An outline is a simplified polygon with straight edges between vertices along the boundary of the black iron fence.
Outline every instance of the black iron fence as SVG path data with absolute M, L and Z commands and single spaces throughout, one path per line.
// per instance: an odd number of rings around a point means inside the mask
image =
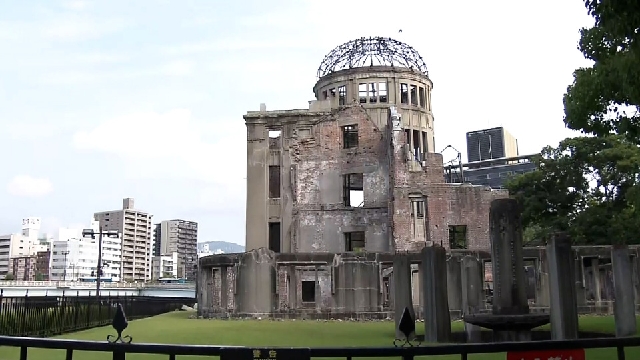
M 152 297 L 140 296 L 78 296 L 39 296 L 5 297 L 0 291 L 0 334 L 10 336 L 22 336 L 45 337 L 112 324 L 119 303 L 130 318 L 137 319 L 157 315 L 178 309 L 183 305 L 193 304 L 194 299 Z
M 221 360 L 256 360 L 260 359 L 279 360 L 302 360 L 316 358 L 339 358 L 346 359 L 369 358 L 392 358 L 413 359 L 420 356 L 459 355 L 461 360 L 467 360 L 469 354 L 495 354 L 509 352 L 531 352 L 542 353 L 557 350 L 565 351 L 574 349 L 612 348 L 617 349 L 617 360 L 625 360 L 624 347 L 640 347 L 640 338 L 590 339 L 586 340 L 529 342 L 486 344 L 464 344 L 431 346 L 363 348 L 354 347 L 344 348 L 261 348 L 185 345 L 141 344 L 112 342 L 84 341 L 0 336 L 0 346 L 20 347 L 20 360 L 29 360 L 29 348 L 59 349 L 66 350 L 66 360 L 72 360 L 76 351 L 111 352 L 114 360 L 126 360 L 128 354 L 152 354 L 163 355 L 164 359 L 175 360 L 179 356 L 193 355 L 198 356 L 219 356 Z M 554 356 L 550 359 L 570 360 L 568 356 Z M 610 356 L 606 359 L 615 359 L 616 357 Z M 84 353 L 82 359 L 88 356 Z M 496 357 L 497 360 L 505 357 Z M 580 360 L 574 357 L 573 360 Z
M 339 358 L 346 359 L 369 358 L 393 358 L 412 359 L 423 356 L 458 355 L 461 360 L 467 360 L 470 354 L 489 354 L 508 353 L 507 359 L 528 360 L 541 359 L 584 360 L 584 349 L 605 348 L 612 348 L 616 350 L 618 360 L 625 360 L 625 347 L 640 347 L 640 337 L 618 338 L 605 338 L 565 341 L 547 341 L 504 343 L 466 344 L 427 346 L 414 345 L 406 341 L 396 341 L 396 346 L 373 348 L 352 347 L 340 348 L 259 348 L 224 346 L 137 344 L 133 343 L 133 338 L 125 333 L 128 324 L 123 305 L 118 303 L 114 309 L 114 316 L 111 322 L 116 334 L 109 335 L 105 341 L 85 341 L 23 337 L 0 336 L 0 347 L 16 347 L 20 349 L 20 360 L 29 360 L 29 348 L 66 350 L 66 360 L 73 360 L 78 351 L 103 352 L 112 353 L 112 360 L 126 360 L 128 354 L 152 354 L 161 355 L 164 359 L 175 360 L 179 356 L 216 356 L 223 360 L 303 360 L 315 358 Z M 131 306 L 130 309 L 141 309 L 140 306 Z M 86 353 L 81 357 L 86 358 Z

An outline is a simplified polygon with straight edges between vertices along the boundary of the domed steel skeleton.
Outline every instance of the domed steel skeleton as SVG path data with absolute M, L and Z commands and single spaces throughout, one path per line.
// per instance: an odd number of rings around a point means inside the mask
M 428 76 L 426 64 L 420 55 L 415 49 L 408 45 L 399 41 L 390 38 L 376 37 L 364 38 L 364 37 L 343 44 L 335 48 L 325 56 L 318 69 L 318 77 L 320 78 L 336 71 L 353 68 L 369 66 L 395 66 L 409 68 Z

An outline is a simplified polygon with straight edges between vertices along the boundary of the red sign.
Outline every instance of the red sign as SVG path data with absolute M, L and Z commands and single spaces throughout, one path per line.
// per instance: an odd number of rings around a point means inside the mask
M 507 360 L 585 360 L 585 353 L 584 349 L 574 349 L 570 350 L 558 350 L 540 351 L 518 352 L 507 352 Z

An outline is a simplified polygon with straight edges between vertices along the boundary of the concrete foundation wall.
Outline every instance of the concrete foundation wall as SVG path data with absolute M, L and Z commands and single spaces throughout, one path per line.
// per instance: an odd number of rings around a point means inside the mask
M 202 259 L 198 277 L 198 316 L 209 317 L 232 316 L 258 316 L 324 318 L 392 318 L 394 310 L 394 289 L 392 263 L 395 256 L 391 254 L 298 254 L 276 254 L 263 249 L 244 254 L 232 254 L 214 255 Z M 600 248 L 573 248 L 573 256 L 581 261 L 575 261 L 576 294 L 579 313 L 613 314 L 615 302 L 608 300 L 593 301 L 585 298 L 586 293 L 593 292 L 587 276 L 592 272 L 591 267 L 580 268 L 581 264 L 592 264 L 591 258 L 583 259 L 586 250 L 591 257 L 600 251 L 602 258 L 598 262 L 599 284 L 609 281 L 607 271 L 600 271 L 599 264 L 604 263 L 603 267 L 609 267 L 610 250 L 606 247 Z M 490 271 L 487 252 L 460 252 L 452 251 L 447 258 L 447 289 L 451 319 L 458 319 L 462 313 L 457 300 L 466 294 L 461 276 L 464 272 L 462 260 L 465 256 L 483 260 Z M 424 318 L 420 273 L 416 271 L 420 266 L 418 253 L 407 253 L 408 261 L 412 263 L 411 288 L 411 299 L 417 320 Z M 315 283 L 315 296 L 312 302 L 302 302 L 302 281 L 311 281 Z M 542 266 L 547 268 L 544 248 L 525 249 L 525 258 L 539 257 Z M 532 312 L 549 312 L 548 299 L 538 304 L 536 300 L 529 299 Z M 482 304 L 475 311 L 487 311 L 490 307 L 485 291 L 487 284 L 486 277 L 482 277 Z M 278 283 L 272 288 L 266 286 L 271 270 L 266 269 L 273 269 L 274 280 Z M 251 296 L 257 291 L 261 292 L 257 300 L 245 300 L 246 296 Z M 383 290 L 383 272 L 389 283 L 389 289 Z M 537 287 L 549 286 L 549 281 L 536 283 Z M 536 293 L 548 293 L 548 289 L 537 289 Z M 631 262 L 636 265 L 639 259 L 634 255 Z M 272 307 L 273 311 L 267 314 L 262 311 Z M 636 274 L 632 272 L 633 281 L 637 283 Z M 385 304 L 384 294 L 389 297 Z M 583 275 L 587 280 L 581 282 Z M 256 270 L 261 274 L 253 275 Z

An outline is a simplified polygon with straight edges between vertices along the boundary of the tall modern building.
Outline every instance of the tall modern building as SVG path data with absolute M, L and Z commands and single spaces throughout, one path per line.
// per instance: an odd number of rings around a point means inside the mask
M 517 139 L 514 137 L 502 127 L 478 130 L 466 133 L 467 151 L 467 158 L 469 163 L 494 159 L 515 157 L 519 156 Z
M 195 279 L 195 269 L 194 267 L 197 262 L 197 236 L 198 226 L 197 222 L 178 219 L 163 221 L 155 225 L 154 234 L 155 239 L 154 250 L 154 256 L 169 255 L 176 253 L 178 257 L 177 276 L 188 280 Z
M 152 237 L 152 215 L 146 212 L 134 208 L 134 198 L 125 198 L 123 201 L 123 206 L 121 210 L 116 210 L 99 212 L 94 214 L 94 219 L 99 222 L 100 226 L 103 231 L 118 231 L 122 236 L 122 254 L 121 279 L 127 281 L 147 281 L 151 279 Z

